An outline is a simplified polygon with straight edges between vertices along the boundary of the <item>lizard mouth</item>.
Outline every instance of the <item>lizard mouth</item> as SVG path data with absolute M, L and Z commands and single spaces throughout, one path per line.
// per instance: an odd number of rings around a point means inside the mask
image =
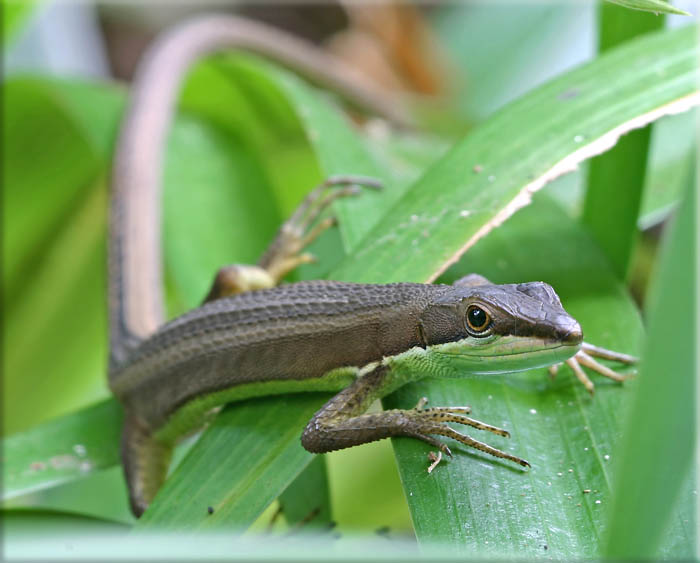
M 482 357 L 492 359 L 513 357 L 515 356 L 532 355 L 543 354 L 561 349 L 570 349 L 575 348 L 576 350 L 580 349 L 580 343 L 561 343 L 554 346 L 542 348 L 534 350 L 519 350 L 506 353 L 490 355 L 468 354 L 451 353 L 443 352 L 437 352 L 444 355 L 453 356 Z
M 483 373 L 504 373 L 522 371 L 544 367 L 564 361 L 575 354 L 580 348 L 580 343 L 556 342 L 547 343 L 539 339 L 529 342 L 518 341 L 515 346 L 500 350 L 495 350 L 494 347 L 476 348 L 461 350 L 457 347 L 435 350 L 436 354 L 443 358 L 459 362 L 468 362 L 474 374 Z

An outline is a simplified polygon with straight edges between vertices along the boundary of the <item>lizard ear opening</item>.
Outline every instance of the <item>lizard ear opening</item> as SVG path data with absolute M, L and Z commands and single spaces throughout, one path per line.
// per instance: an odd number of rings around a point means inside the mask
M 424 349 L 427 349 L 428 345 L 428 342 L 423 323 L 420 319 L 418 322 L 418 330 L 420 342 L 420 346 Z

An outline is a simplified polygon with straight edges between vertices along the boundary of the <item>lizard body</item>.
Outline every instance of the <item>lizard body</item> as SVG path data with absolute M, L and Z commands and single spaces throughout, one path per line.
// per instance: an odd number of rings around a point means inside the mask
M 392 105 L 346 83 L 332 62 L 287 37 L 278 45 L 279 33 L 234 17 L 214 16 L 183 25 L 157 43 L 137 77 L 117 147 L 112 184 L 110 228 L 110 387 L 126 410 L 121 449 L 132 509 L 139 516 L 147 507 L 164 481 L 173 446 L 179 436 L 202 425 L 217 406 L 244 398 L 301 391 L 332 391 L 338 393 L 317 412 L 301 435 L 302 445 L 311 452 L 326 452 L 393 436 L 417 437 L 449 454 L 449 448 L 433 436 L 446 436 L 494 456 L 528 466 L 526 461 L 459 433 L 445 423 L 452 422 L 506 436 L 506 431 L 468 417 L 469 407 L 430 407 L 421 400 L 415 409 L 366 413 L 370 404 L 408 382 L 427 377 L 458 377 L 471 374 L 503 373 L 580 360 L 601 373 L 619 380 L 621 376 L 594 362 L 584 352 L 628 363 L 634 358 L 586 345 L 578 322 L 565 312 L 553 288 L 542 282 L 496 285 L 475 274 L 448 285 L 416 284 L 358 284 L 330 281 L 302 282 L 275 287 L 287 272 L 310 259 L 301 250 L 333 222 L 317 218 L 335 198 L 356 194 L 359 186 L 379 187 L 377 182 L 367 178 L 341 177 L 328 180 L 305 199 L 256 266 L 235 265 L 220 269 L 204 305 L 164 323 L 159 242 L 160 202 L 160 166 L 164 141 L 179 85 L 187 69 L 199 56 L 231 46 L 242 46 L 272 56 L 338 88 L 359 103 L 379 111 Z

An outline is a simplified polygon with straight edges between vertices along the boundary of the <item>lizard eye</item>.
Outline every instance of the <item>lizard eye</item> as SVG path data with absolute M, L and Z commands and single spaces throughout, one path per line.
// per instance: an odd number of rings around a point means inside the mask
M 466 316 L 467 324 L 467 328 L 469 332 L 476 336 L 481 335 L 491 326 L 491 316 L 483 309 L 476 305 L 471 305 L 467 310 Z

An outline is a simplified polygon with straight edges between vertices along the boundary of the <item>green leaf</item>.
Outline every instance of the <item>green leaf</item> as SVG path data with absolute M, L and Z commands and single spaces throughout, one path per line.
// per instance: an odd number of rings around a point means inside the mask
M 642 197 L 651 132 L 651 124 L 644 128 L 629 133 L 620 139 L 615 147 L 591 160 L 588 169 L 587 187 L 582 219 L 606 254 L 620 279 L 626 278 L 637 236 L 637 223 Z M 617 6 L 605 3 L 600 5 L 599 18 L 599 52 L 604 52 L 637 36 L 664 28 L 664 17 L 654 17 L 638 12 L 629 12 Z
M 607 2 L 628 8 L 634 10 L 639 10 L 648 12 L 652 12 L 658 15 L 663 13 L 685 15 L 689 16 L 689 13 L 675 7 L 666 0 L 607 0 Z
M 123 470 L 118 455 L 109 467 L 110 462 L 106 462 L 104 469 L 92 471 L 87 474 L 75 475 L 72 479 L 47 488 L 39 488 L 34 492 L 16 497 L 3 503 L 8 508 L 31 507 L 37 509 L 43 509 L 73 512 L 118 523 L 133 525 L 135 519 L 129 507 L 128 496 Z M 121 433 L 121 412 L 119 412 L 119 419 L 112 425 L 114 429 L 108 428 L 107 439 Z M 105 449 L 114 446 L 105 442 L 103 446 Z M 178 448 L 176 456 L 181 454 Z
M 106 190 L 102 181 L 107 146 L 95 142 L 71 104 L 82 105 L 85 111 L 94 101 L 79 84 L 69 88 L 59 88 L 57 80 L 11 79 L 4 84 L 3 203 L 4 221 L 3 254 L 3 308 L 8 329 L 3 335 L 5 384 L 3 402 L 4 431 L 11 433 L 84 405 L 106 395 L 103 374 L 105 362 L 104 232 L 106 221 Z M 104 129 L 115 124 L 119 109 L 111 88 L 91 88 L 98 91 Z M 28 408 L 24 398 L 32 396 L 32 408 Z
M 299 394 L 280 398 L 272 397 L 232 405 L 219 415 L 213 425 L 206 430 L 160 491 L 152 504 L 137 523 L 136 529 L 201 529 L 224 528 L 242 531 L 250 525 L 272 501 L 276 499 L 311 461 L 313 456 L 302 448 L 299 439 L 303 427 L 328 397 L 324 394 Z
M 3 462 L 3 501 L 17 496 L 84 477 L 94 472 L 118 463 L 121 421 L 122 415 L 121 408 L 115 400 L 111 399 L 69 415 L 45 423 L 23 433 L 2 440 Z
M 164 219 L 163 223 L 165 260 L 171 291 L 180 297 L 174 311 L 181 312 L 199 305 L 207 293 L 218 269 L 230 263 L 254 263 L 272 238 L 280 222 L 274 194 L 256 155 L 246 143 L 217 127 L 194 117 L 182 116 L 177 120 L 170 137 L 165 170 Z M 192 233 L 197 233 L 197 244 L 192 243 Z
M 183 91 L 181 102 L 182 109 L 199 117 L 227 132 L 254 153 L 276 197 L 275 208 L 282 218 L 288 216 L 313 183 L 320 177 L 317 161 L 311 151 L 295 109 L 281 90 L 277 81 L 271 74 L 271 67 L 255 57 L 241 54 L 232 54 L 199 64 L 193 69 Z M 255 190 L 248 190 L 251 195 Z
M 688 182 L 685 199 L 679 210 L 666 243 L 665 251 L 659 262 L 647 309 L 649 331 L 636 396 L 627 420 L 619 463 L 615 467 L 615 483 L 617 491 L 606 539 L 606 556 L 617 559 L 657 558 L 664 555 L 679 560 L 693 558 L 697 552 L 697 519 L 691 508 L 697 505 L 697 454 L 692 445 L 697 443 L 697 429 L 694 399 L 697 395 L 696 376 L 698 367 L 697 342 L 697 269 L 688 264 L 689 257 L 694 257 L 697 266 L 697 221 L 698 199 L 695 182 Z M 668 544 L 678 543 L 676 550 L 668 554 Z
M 78 529 L 94 533 L 117 532 L 126 532 L 126 526 L 76 513 L 51 510 L 29 509 L 13 509 L 11 510 L 3 510 L 1 516 L 4 534 L 11 537 L 15 540 L 36 541 L 37 535 L 63 535 L 73 533 Z
M 3 110 L 6 117 L 3 129 L 3 184 L 7 187 L 3 194 L 3 202 L 7 219 L 5 227 L 3 262 L 5 281 L 9 293 L 14 297 L 28 276 L 23 274 L 34 256 L 56 230 L 56 220 L 68 213 L 75 199 L 84 195 L 94 180 L 99 169 L 98 155 L 71 118 L 59 109 L 61 103 L 51 87 L 40 80 L 10 80 L 4 85 Z M 23 195 L 31 188 L 37 197 L 30 199 Z M 37 131 L 38 123 L 41 127 L 41 134 Z
M 350 128 L 346 118 L 330 105 L 319 100 L 317 96 L 301 79 L 287 72 L 279 72 L 279 83 L 296 107 L 319 163 L 322 177 L 350 174 L 377 177 L 387 182 L 386 174 L 372 158 L 366 146 L 358 140 L 356 133 Z M 389 183 L 380 193 L 368 192 L 361 197 L 339 202 L 335 207 L 337 213 L 346 251 L 351 251 L 378 220 L 383 212 L 401 193 Z M 349 219 L 362 214 L 364 221 L 359 221 Z
M 103 186 L 97 185 L 54 234 L 50 245 L 39 254 L 40 260 L 32 264 L 31 272 L 19 297 L 13 301 L 5 302 L 6 321 L 12 329 L 3 334 L 4 348 L 7 352 L 3 359 L 5 376 L 4 397 L 4 431 L 11 432 L 24 428 L 105 396 L 104 365 L 105 344 L 104 283 L 104 239 L 106 194 Z M 32 398 L 32 406 L 28 409 L 27 396 Z
M 368 235 L 359 249 L 331 274 L 331 278 L 356 281 L 424 281 L 432 279 L 478 240 L 529 201 L 529 195 L 550 180 L 572 169 L 582 160 L 608 149 L 622 133 L 641 126 L 665 114 L 685 110 L 698 103 L 695 27 L 655 34 L 627 43 L 592 62 L 552 81 L 506 107 L 471 132 L 423 175 Z
M 646 229 L 658 224 L 667 218 L 677 206 L 682 196 L 684 187 L 688 183 L 697 152 L 696 135 L 697 109 L 685 114 L 667 117 L 654 124 L 648 165 L 639 220 L 639 229 Z
M 326 459 L 322 456 L 315 456 L 309 464 L 279 497 L 280 508 L 288 525 L 304 530 L 316 528 L 329 529 L 331 521 L 331 512 L 330 495 L 326 465 Z

